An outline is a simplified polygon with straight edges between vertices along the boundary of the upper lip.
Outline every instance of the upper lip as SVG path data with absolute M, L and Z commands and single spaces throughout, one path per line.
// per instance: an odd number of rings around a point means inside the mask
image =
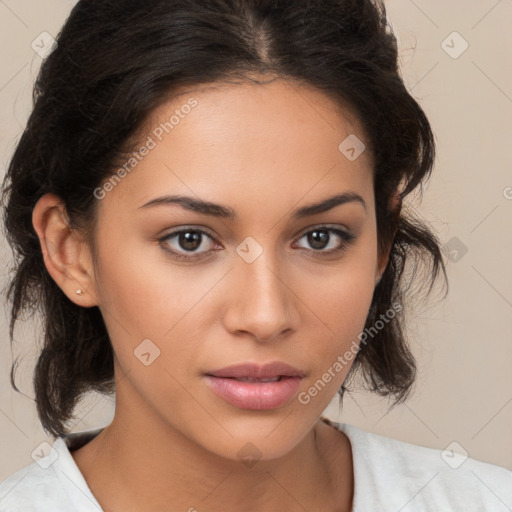
M 297 376 L 301 377 L 305 376 L 304 372 L 285 363 L 277 361 L 275 362 L 259 365 L 255 363 L 244 363 L 233 365 L 217 370 L 207 372 L 207 375 L 218 377 L 230 378 L 241 378 L 245 377 L 260 378 L 272 378 L 278 376 L 288 376 L 292 377 Z

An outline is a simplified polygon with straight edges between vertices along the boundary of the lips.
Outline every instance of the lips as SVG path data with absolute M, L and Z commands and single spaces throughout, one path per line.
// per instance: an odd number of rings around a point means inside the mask
M 227 378 L 232 378 L 241 382 L 276 382 L 282 379 L 284 377 L 282 376 L 275 376 L 277 377 L 267 378 L 243 377 L 236 377 L 238 378 L 232 377 L 224 377 Z
M 259 410 L 279 408 L 289 403 L 297 391 L 304 376 L 304 372 L 283 362 L 275 362 L 261 366 L 251 363 L 235 365 L 206 373 L 204 378 L 206 383 L 212 392 L 237 408 Z
M 263 365 L 258 365 L 254 363 L 246 363 L 229 366 L 224 368 L 207 372 L 206 375 L 217 377 L 237 379 L 237 380 L 252 382 L 264 381 L 266 378 L 270 381 L 275 380 L 280 380 L 281 377 L 304 377 L 305 373 L 299 369 L 293 367 L 283 362 L 276 362 L 270 363 Z

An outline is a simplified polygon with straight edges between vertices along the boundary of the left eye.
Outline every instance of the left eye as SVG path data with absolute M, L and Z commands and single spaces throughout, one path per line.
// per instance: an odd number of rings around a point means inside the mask
M 299 239 L 306 237 L 309 244 L 313 247 L 313 251 L 318 253 L 327 254 L 340 252 L 346 249 L 354 239 L 355 235 L 353 233 L 335 228 L 324 226 L 320 226 L 303 234 Z M 325 246 L 326 242 L 331 242 L 331 234 L 333 233 L 342 241 L 336 244 L 328 250 L 323 250 L 328 247 Z
M 187 228 L 172 232 L 159 240 L 163 245 L 164 250 L 172 254 L 176 259 L 185 260 L 192 260 L 201 258 L 209 252 L 208 250 L 202 252 L 197 251 L 203 244 L 203 237 L 206 237 L 213 242 L 214 238 L 204 230 L 198 229 Z M 337 253 L 343 251 L 352 243 L 355 238 L 353 233 L 339 229 L 325 226 L 319 226 L 303 234 L 298 240 L 305 238 L 312 248 L 312 252 L 322 255 Z M 332 241 L 332 234 L 342 241 L 329 248 Z M 169 248 L 173 240 L 178 243 L 173 248 Z

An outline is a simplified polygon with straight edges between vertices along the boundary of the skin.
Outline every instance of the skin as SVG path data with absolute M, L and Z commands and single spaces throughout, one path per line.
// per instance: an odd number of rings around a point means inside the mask
M 318 420 L 351 369 L 348 363 L 306 406 L 295 398 L 280 408 L 262 411 L 239 409 L 211 392 L 202 373 L 237 363 L 283 361 L 306 372 L 298 393 L 308 390 L 349 347 L 363 329 L 376 283 L 387 263 L 388 254 L 378 254 L 371 154 L 368 150 L 351 162 L 337 148 L 351 132 L 364 141 L 365 135 L 354 116 L 316 89 L 279 79 L 265 83 L 221 84 L 189 90 L 153 112 L 147 130 L 166 120 L 193 95 L 199 104 L 118 184 L 99 201 L 95 257 L 78 232 L 70 231 L 60 198 L 47 193 L 34 208 L 33 225 L 39 236 L 47 270 L 71 300 L 84 307 L 98 306 L 104 318 L 115 353 L 116 405 L 114 420 L 94 440 L 71 454 L 104 511 L 226 511 L 324 510 L 351 511 L 354 483 L 351 447 L 346 435 Z M 177 205 L 138 208 L 149 200 L 165 194 L 185 194 L 231 207 L 239 218 L 234 221 L 188 211 Z M 194 251 L 205 257 L 188 263 L 174 259 L 163 247 L 187 254 L 177 237 L 160 243 L 158 239 L 182 227 L 206 229 L 213 238 L 203 237 Z M 346 191 L 358 193 L 367 204 L 347 203 L 320 214 L 293 221 L 292 210 Z M 345 242 L 333 232 L 318 251 L 305 234 L 321 224 L 352 231 L 357 238 L 339 254 L 321 255 Z M 252 264 L 240 257 L 235 249 L 250 235 L 264 251 Z M 133 353 L 142 341 L 149 338 L 161 354 L 147 367 Z M 249 442 L 256 446 L 261 458 L 250 468 L 236 454 Z

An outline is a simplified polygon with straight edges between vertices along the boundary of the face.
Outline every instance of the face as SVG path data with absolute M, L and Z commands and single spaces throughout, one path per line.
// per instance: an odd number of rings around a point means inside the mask
M 278 80 L 264 84 L 218 85 L 189 91 L 156 110 L 141 141 L 139 157 L 126 166 L 122 178 L 98 191 L 97 258 L 94 270 L 94 292 L 111 338 L 116 357 L 116 412 L 132 425 L 157 425 L 161 431 L 178 432 L 198 446 L 228 458 L 237 459 L 239 449 L 251 441 L 264 460 L 282 456 L 297 446 L 318 419 L 344 381 L 352 362 L 339 363 L 339 358 L 357 342 L 369 310 L 379 268 L 371 157 L 368 151 L 351 160 L 338 147 L 351 133 L 364 142 L 365 136 L 355 119 L 317 90 Z M 278 383 L 252 383 L 206 376 L 220 369 L 243 362 L 261 365 L 280 361 L 302 372 L 302 377 L 285 377 Z M 178 203 L 155 199 L 173 195 L 223 206 L 194 211 Z M 352 198 L 324 211 L 305 211 L 306 207 L 345 193 Z

